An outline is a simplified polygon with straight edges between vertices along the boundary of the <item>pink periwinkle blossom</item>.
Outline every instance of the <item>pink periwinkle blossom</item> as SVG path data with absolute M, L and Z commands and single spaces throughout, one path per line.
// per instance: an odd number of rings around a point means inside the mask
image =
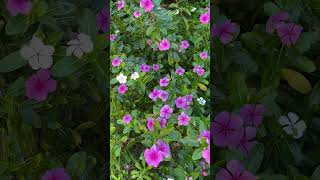
M 259 105 L 250 104 L 246 104 L 242 106 L 239 113 L 244 122 L 244 125 L 258 127 L 263 121 L 264 113 L 266 110 L 266 109 L 263 105 L 259 104 Z
M 203 24 L 208 24 L 210 21 L 210 13 L 208 12 L 205 13 L 200 15 L 199 19 L 202 25 Z
M 32 8 L 32 4 L 31 1 L 27 0 L 8 0 L 6 5 L 6 9 L 9 11 L 12 16 L 18 16 L 16 15 L 21 14 L 26 15 L 30 13 Z
M 182 75 L 185 73 L 185 69 L 184 69 L 180 67 L 176 69 L 176 74 L 181 76 Z
M 152 118 L 148 118 L 147 123 L 147 128 L 150 130 L 148 131 L 153 131 L 154 129 L 154 119 Z
M 243 154 L 248 155 L 250 151 L 254 148 L 257 143 L 255 140 L 256 134 L 256 128 L 254 127 L 250 127 L 248 126 L 244 128 L 243 127 L 241 135 L 240 142 L 237 146 L 237 149 Z
M 170 155 L 170 148 L 168 144 L 167 144 L 162 140 L 158 140 L 157 142 L 157 146 L 158 148 L 161 152 L 164 158 L 168 158 Z
M 118 88 L 118 93 L 122 94 L 126 94 L 125 93 L 128 89 L 128 88 L 125 84 L 121 84 Z
M 169 97 L 169 93 L 167 91 L 163 90 L 159 90 L 159 98 L 163 101 L 161 102 L 166 102 Z
M 168 105 L 164 105 L 160 110 L 160 116 L 165 118 L 168 119 L 170 118 L 173 112 L 173 109 Z
M 110 40 L 111 42 L 115 41 L 116 37 L 116 35 L 114 34 L 110 34 Z
M 132 118 L 130 114 L 125 114 L 127 115 L 124 115 L 122 119 L 124 124 L 129 124 L 131 122 Z
M 185 108 L 187 104 L 187 101 L 185 97 L 178 97 L 175 102 L 176 106 L 176 107 L 182 109 L 180 108 Z
M 152 166 L 156 168 L 157 168 L 161 161 L 163 161 L 163 155 L 161 151 L 160 151 L 156 145 L 153 145 L 150 149 L 146 149 L 144 152 L 144 157 L 148 166 Z
M 165 38 L 162 40 L 161 41 L 158 45 L 159 52 L 160 51 L 166 51 L 170 49 L 170 41 L 167 39 Z
M 181 40 L 180 47 L 182 49 L 187 49 L 189 46 L 189 42 L 187 40 L 183 40 L 182 42 Z
M 221 169 L 216 175 L 215 180 L 256 180 L 256 177 L 249 172 L 250 171 L 245 170 L 241 163 L 237 160 L 232 160 L 227 163 L 226 168 Z
M 26 91 L 26 95 L 29 99 L 33 99 L 39 102 L 47 99 L 49 93 L 51 93 L 55 91 L 57 87 L 57 83 L 56 80 L 50 78 L 51 73 L 50 70 L 45 69 L 41 69 L 34 74 L 29 77 L 25 83 Z
M 121 58 L 117 57 L 113 59 L 112 62 L 112 66 L 115 67 L 120 66 L 122 61 Z
M 153 64 L 153 69 L 154 71 L 158 71 L 160 68 L 158 64 Z
M 280 12 L 275 14 L 274 14 L 271 16 L 269 18 L 266 24 L 266 32 L 269 32 L 267 33 L 272 34 L 278 27 L 280 25 L 284 23 L 289 19 L 289 14 L 286 12 Z
M 178 125 L 185 126 L 187 126 L 188 125 L 191 118 L 184 112 L 183 112 L 178 116 L 177 120 L 178 118 Z
M 154 4 L 153 4 L 152 0 L 141 0 L 140 3 L 140 8 L 141 6 L 144 10 L 144 12 L 148 12 L 152 10 L 154 8 Z
M 202 170 L 201 172 L 202 176 L 207 176 L 207 174 L 205 170 Z
M 197 75 L 198 77 L 202 76 L 205 72 L 205 70 L 200 66 L 196 66 L 193 68 L 193 72 L 197 73 Z
M 141 14 L 137 9 L 136 12 L 135 10 L 133 14 L 134 16 L 134 17 L 138 18 L 139 16 L 140 18 Z
M 209 165 L 210 163 L 210 145 L 208 148 L 202 151 L 202 156 Z
M 151 69 L 149 65 L 145 64 L 141 64 L 140 67 L 140 71 L 143 72 L 149 72 L 150 70 Z
M 166 77 L 165 77 L 161 79 L 160 79 L 159 83 L 161 87 L 165 87 L 169 85 L 170 79 Z
M 158 117 L 157 119 L 160 124 L 160 128 L 165 128 L 167 121 L 167 119 L 163 117 Z
M 66 169 L 60 168 L 55 168 L 51 169 L 47 171 L 46 172 L 41 178 L 41 180 L 71 180 L 71 178 L 69 174 L 64 170 Z
M 208 52 L 204 51 L 199 54 L 199 55 L 201 59 L 205 59 L 208 58 Z
M 156 101 L 160 94 L 159 90 L 155 89 L 153 91 L 149 93 L 149 98 L 153 100 L 151 101 Z
M 124 1 L 123 0 L 119 0 L 118 2 L 117 0 L 117 7 L 119 11 L 124 7 Z
M 280 24 L 277 29 L 277 33 L 281 40 L 283 44 L 288 45 L 286 46 L 294 45 L 297 41 L 298 40 L 303 29 L 303 27 L 299 25 L 293 23 L 289 23 L 287 24 Z
M 210 142 L 210 131 L 206 130 L 203 130 L 200 134 L 199 139 L 198 137 L 198 141 L 201 141 L 202 138 L 206 139 L 206 142 L 209 146 Z
M 213 37 L 218 37 L 220 40 L 222 44 L 227 44 L 231 42 L 235 37 L 235 35 L 239 30 L 239 26 L 237 24 L 233 23 L 232 24 L 230 20 L 226 20 L 221 23 L 218 24 L 213 27 Z
M 100 12 L 99 11 L 96 15 L 96 23 L 99 30 L 103 32 L 108 32 L 109 26 L 109 13 L 107 8 L 102 9 Z M 114 34 L 110 34 L 110 41 L 114 41 L 115 40 L 115 36 Z

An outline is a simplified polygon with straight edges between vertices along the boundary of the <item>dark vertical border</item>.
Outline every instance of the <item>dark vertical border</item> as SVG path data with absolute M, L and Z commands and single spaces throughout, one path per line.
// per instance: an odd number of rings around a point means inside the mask
M 214 75 L 214 62 L 213 64 L 214 58 L 213 43 L 212 36 L 213 18 L 214 10 L 213 6 L 214 4 L 213 0 L 210 0 L 210 76 L 209 80 L 210 98 L 210 137 L 210 177 L 212 180 L 214 176 L 213 165 L 213 159 L 212 159 L 214 156 L 213 138 L 212 134 L 213 130 L 212 124 L 214 117 L 214 110 L 213 112 L 214 105 L 213 107 L 214 97 L 213 95 L 214 91 L 214 85 L 213 87 L 214 81 L 213 83 Z
M 107 134 L 106 139 L 106 173 L 105 171 L 107 179 L 111 178 L 110 177 L 110 74 L 111 76 L 110 67 L 110 27 L 111 23 L 110 6 L 110 2 L 109 0 L 105 0 L 106 2 L 106 6 L 108 11 L 109 17 L 109 21 L 107 35 L 107 44 L 106 57 L 105 57 L 107 64 L 106 62 L 107 76 L 107 91 L 106 102 L 107 107 L 106 118 L 106 123 L 105 127 L 107 127 L 105 133 Z

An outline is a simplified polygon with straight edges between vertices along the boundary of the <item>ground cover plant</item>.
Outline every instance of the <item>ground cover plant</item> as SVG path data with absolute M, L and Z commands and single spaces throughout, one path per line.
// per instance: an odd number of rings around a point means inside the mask
M 105 160 L 105 127 L 100 124 L 105 121 L 107 106 L 106 96 L 108 92 L 107 87 L 107 54 L 105 49 L 108 41 L 105 29 L 100 31 L 101 21 L 108 22 L 108 16 L 101 18 L 100 11 L 105 8 L 106 2 L 85 0 L 78 1 L 66 0 L 5 0 L 0 2 L 0 139 L 0 180 L 22 179 L 33 180 L 38 179 L 47 180 L 57 179 L 61 180 L 78 179 L 105 179 L 107 169 Z
M 213 105 L 214 116 L 212 125 L 213 153 L 213 161 L 211 166 L 216 180 L 252 180 L 256 179 L 267 180 L 287 180 L 291 179 L 302 180 L 315 180 L 320 179 L 319 139 L 320 131 L 319 127 L 320 113 L 320 66 L 319 62 L 320 56 L 320 20 L 319 1 L 309 0 L 247 1 L 227 0 L 216 2 L 212 8 L 213 19 L 211 32 L 213 44 L 212 48 L 213 78 Z
M 176 1 L 144 0 L 124 1 L 112 1 L 111 8 L 110 39 L 111 43 L 111 91 L 110 160 L 111 179 L 204 179 L 209 177 L 210 147 L 209 85 L 210 63 L 209 53 L 210 45 L 210 16 L 209 1 L 195 1 L 180 0 Z

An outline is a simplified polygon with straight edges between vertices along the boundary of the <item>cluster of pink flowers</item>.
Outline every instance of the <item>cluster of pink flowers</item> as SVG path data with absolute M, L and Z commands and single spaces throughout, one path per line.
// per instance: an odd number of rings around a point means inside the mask
M 183 97 L 178 97 L 175 102 L 177 108 L 182 109 L 188 110 L 190 108 L 190 104 L 192 101 L 193 96 L 190 94 L 191 95 L 187 95 Z
M 167 91 L 163 90 L 154 89 L 153 91 L 149 93 L 149 98 L 153 100 L 151 101 L 155 101 L 159 98 L 164 102 L 166 102 L 169 97 L 169 93 Z
M 215 119 L 213 123 L 213 136 L 214 144 L 220 147 L 227 147 L 233 149 L 237 149 L 244 154 L 248 154 L 250 150 L 254 147 L 256 143 L 255 139 L 256 133 L 256 128 L 262 123 L 263 119 L 263 115 L 266 110 L 264 106 L 260 105 L 246 104 L 240 110 L 240 115 L 224 111 L 218 114 Z
M 168 144 L 166 144 L 163 140 L 159 140 L 158 139 L 157 144 L 155 144 L 150 148 L 146 149 L 144 152 L 144 157 L 148 165 L 157 168 L 160 163 L 161 162 L 166 158 L 170 157 L 170 148 Z
M 208 146 L 207 147 L 207 148 L 202 151 L 202 156 L 209 165 L 210 163 L 210 131 L 206 130 L 203 130 L 200 134 L 199 139 L 198 137 L 198 141 L 201 141 L 201 139 L 205 139 Z
M 198 75 L 199 77 L 203 75 L 205 72 L 205 70 L 200 66 L 196 66 L 193 68 L 193 72 L 197 73 L 197 77 Z

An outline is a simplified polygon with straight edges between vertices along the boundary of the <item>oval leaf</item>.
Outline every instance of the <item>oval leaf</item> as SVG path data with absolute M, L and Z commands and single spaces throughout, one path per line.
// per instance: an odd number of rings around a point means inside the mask
M 282 69 L 282 76 L 288 83 L 292 88 L 303 94 L 308 94 L 311 90 L 312 88 L 310 82 L 300 73 L 290 69 Z
M 23 59 L 20 55 L 18 51 L 16 52 L 14 52 L 3 58 L 0 62 L 0 73 L 5 73 L 13 71 L 27 64 L 27 61 Z
M 59 61 L 55 64 L 54 65 L 52 69 L 52 75 L 55 77 L 64 77 L 68 76 L 77 70 L 81 67 L 80 62 L 79 60 L 72 56 L 68 57 L 65 57 Z

